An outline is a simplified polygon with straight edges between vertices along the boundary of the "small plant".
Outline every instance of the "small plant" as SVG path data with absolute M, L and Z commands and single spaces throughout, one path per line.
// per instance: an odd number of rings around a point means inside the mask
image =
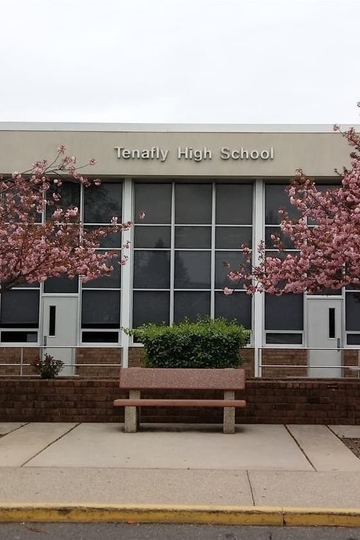
M 235 320 L 231 321 L 221 318 L 213 320 L 208 317 L 203 317 L 192 323 L 187 319 L 173 326 L 150 324 L 145 324 L 134 330 L 125 330 L 129 335 L 133 335 L 137 340 L 143 343 L 145 351 L 145 367 L 158 368 L 234 368 L 239 366 L 244 362 L 239 351 L 249 342 L 250 332 L 238 324 Z
M 33 363 L 35 369 L 42 379 L 51 379 L 56 377 L 60 372 L 64 366 L 64 361 L 54 359 L 54 357 L 49 354 L 45 354 L 43 358 L 40 358 Z

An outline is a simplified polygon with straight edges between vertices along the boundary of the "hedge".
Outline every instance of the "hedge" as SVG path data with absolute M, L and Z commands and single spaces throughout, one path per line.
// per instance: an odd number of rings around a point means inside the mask
M 240 366 L 243 362 L 240 351 L 249 341 L 251 332 L 238 324 L 235 320 L 231 321 L 221 318 L 213 320 L 209 318 L 199 318 L 196 323 L 186 320 L 172 326 L 151 324 L 145 324 L 134 330 L 127 330 L 128 334 L 132 335 L 145 346 L 145 367 L 160 368 L 232 368 Z

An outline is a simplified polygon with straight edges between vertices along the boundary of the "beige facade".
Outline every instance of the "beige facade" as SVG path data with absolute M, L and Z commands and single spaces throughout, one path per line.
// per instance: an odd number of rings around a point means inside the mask
M 101 177 L 102 183 L 95 195 L 81 187 L 69 200 L 78 207 L 85 226 L 107 225 L 111 216 L 118 215 L 124 221 L 133 221 L 134 225 L 122 240 L 119 236 L 111 247 L 120 250 L 126 238 L 131 244 L 129 264 L 117 269 L 107 281 L 87 283 L 48 280 L 44 284 L 12 291 L 1 299 L 0 343 L 15 347 L 40 347 L 63 359 L 72 375 L 77 365 L 93 357 L 88 351 L 93 345 L 96 357 L 112 362 L 108 352 L 110 348 L 123 365 L 131 365 L 141 348 L 122 329 L 148 322 L 174 323 L 185 317 L 195 318 L 197 314 L 233 318 L 252 330 L 249 372 L 264 376 L 283 373 L 328 377 L 348 376 L 347 365 L 357 363 L 357 349 L 360 345 L 360 328 L 356 297 L 360 292 L 349 290 L 335 296 L 321 296 L 311 299 L 305 295 L 286 295 L 279 297 L 249 296 L 241 287 L 230 297 L 225 297 L 222 288 L 233 285 L 223 264 L 224 259 L 236 267 L 242 256 L 242 242 L 255 247 L 265 238 L 267 250 L 272 251 L 271 234 L 279 230 L 278 208 L 290 205 L 284 189 L 299 167 L 325 185 L 333 185 L 340 181 L 334 170 L 350 164 L 349 148 L 345 139 L 330 126 L 248 126 L 72 124 L 0 124 L 1 174 L 27 170 L 35 160 L 54 159 L 60 144 L 82 165 L 92 158 L 96 158 L 96 166 L 83 169 L 85 174 Z M 48 336 L 50 309 L 56 307 L 58 336 Z M 146 211 L 146 219 L 139 220 L 142 209 Z
M 26 170 L 35 159 L 52 158 L 60 144 L 65 145 L 69 153 L 76 156 L 79 163 L 85 163 L 93 156 L 97 161 L 97 165 L 88 171 L 97 175 L 141 177 L 151 176 L 160 177 L 195 177 L 254 178 L 258 177 L 279 178 L 290 178 L 299 166 L 311 176 L 327 178 L 334 175 L 334 168 L 340 168 L 349 162 L 349 153 L 347 144 L 340 134 L 333 132 L 331 126 L 273 126 L 253 126 L 249 127 L 235 126 L 155 126 L 78 125 L 10 124 L 0 124 L 1 172 L 8 173 L 14 170 Z

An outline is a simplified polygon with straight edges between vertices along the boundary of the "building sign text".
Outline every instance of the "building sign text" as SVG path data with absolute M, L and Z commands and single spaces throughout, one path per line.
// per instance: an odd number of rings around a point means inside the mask
M 154 160 L 162 163 L 166 161 L 170 154 L 170 150 L 161 148 L 157 146 L 142 149 L 136 148 L 129 148 L 118 146 L 114 147 L 118 159 L 129 160 Z M 246 160 L 260 160 L 265 161 L 274 159 L 274 147 L 262 149 L 247 149 L 242 147 L 233 149 L 228 147 L 222 147 L 217 154 L 221 160 L 235 160 L 239 161 Z M 176 151 L 176 156 L 177 160 L 189 160 L 197 162 L 212 160 L 214 152 L 206 147 L 200 148 L 186 147 L 178 147 Z

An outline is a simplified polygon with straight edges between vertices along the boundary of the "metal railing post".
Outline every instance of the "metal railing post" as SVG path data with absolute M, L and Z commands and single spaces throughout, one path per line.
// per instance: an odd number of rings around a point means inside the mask
M 23 347 L 21 347 L 20 350 L 20 376 L 24 375 L 23 374 Z

